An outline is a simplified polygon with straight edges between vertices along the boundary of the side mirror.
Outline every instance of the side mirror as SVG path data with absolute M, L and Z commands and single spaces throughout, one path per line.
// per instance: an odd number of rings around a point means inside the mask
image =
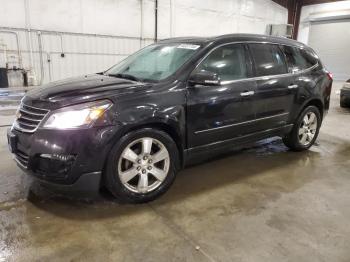
M 220 85 L 220 79 L 218 75 L 218 74 L 208 71 L 199 71 L 201 72 L 197 72 L 191 75 L 189 79 L 189 84 L 192 86 L 198 85 L 211 86 L 215 86 Z

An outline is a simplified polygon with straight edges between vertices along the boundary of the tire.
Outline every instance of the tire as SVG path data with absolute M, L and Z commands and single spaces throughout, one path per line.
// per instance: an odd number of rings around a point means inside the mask
M 179 153 L 176 145 L 172 138 L 166 133 L 156 129 L 148 128 L 144 128 L 139 130 L 133 131 L 123 136 L 113 147 L 107 161 L 104 177 L 104 181 L 105 185 L 109 190 L 117 199 L 120 203 L 145 203 L 155 199 L 167 191 L 175 179 L 179 162 Z M 130 153 L 128 149 L 132 150 L 135 154 Z M 164 160 L 157 160 L 164 157 Z M 161 152 L 162 154 L 155 155 Z
M 340 100 L 340 107 L 344 108 L 349 107 L 349 105 L 345 103 L 345 97 L 341 97 Z
M 297 119 L 290 133 L 283 138 L 284 144 L 289 148 L 294 151 L 301 151 L 309 149 L 313 145 L 317 138 L 319 133 L 320 126 L 322 121 L 320 113 L 318 108 L 314 106 L 307 106 L 302 112 Z M 310 120 L 309 116 L 312 115 L 315 117 L 316 123 L 309 123 L 309 128 L 305 121 L 305 116 Z M 314 132 L 310 131 L 314 129 Z

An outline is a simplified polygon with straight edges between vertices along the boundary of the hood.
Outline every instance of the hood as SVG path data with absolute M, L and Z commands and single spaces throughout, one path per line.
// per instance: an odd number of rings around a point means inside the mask
M 76 77 L 49 83 L 34 89 L 27 93 L 23 101 L 28 105 L 39 107 L 47 108 L 47 104 L 49 103 L 51 108 L 54 107 L 58 108 L 66 105 L 80 103 L 107 98 L 111 99 L 116 96 L 127 93 L 132 93 L 143 90 L 151 86 L 149 83 L 142 83 L 124 79 L 97 74 Z

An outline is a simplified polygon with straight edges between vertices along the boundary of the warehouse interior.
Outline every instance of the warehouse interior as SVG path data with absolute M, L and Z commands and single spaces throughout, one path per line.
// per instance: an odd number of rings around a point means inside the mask
M 0 255 L 0 261 L 264 261 L 350 261 L 350 107 L 340 107 L 341 90 L 350 79 L 350 1 L 322 0 L 98 0 L 67 0 L 55 1 L 33 0 L 0 0 Z M 21 100 L 27 93 L 49 83 L 73 77 L 103 72 L 139 50 L 161 40 L 176 37 L 208 37 L 236 33 L 261 34 L 294 39 L 314 49 L 333 78 L 330 107 L 315 144 L 309 150 L 297 153 L 289 150 L 278 137 L 266 139 L 253 144 L 233 149 L 228 153 L 186 168 L 179 172 L 173 185 L 167 193 L 153 202 L 138 205 L 117 203 L 109 193 L 103 190 L 97 195 L 84 195 L 51 191 L 24 174 L 17 166 L 8 148 L 7 131 L 11 127 Z

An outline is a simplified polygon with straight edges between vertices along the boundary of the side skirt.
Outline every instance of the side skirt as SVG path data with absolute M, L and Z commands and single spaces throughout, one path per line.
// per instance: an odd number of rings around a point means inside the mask
M 291 131 L 293 127 L 293 123 L 282 127 L 270 129 L 254 133 L 216 142 L 212 143 L 191 148 L 184 150 L 184 167 L 204 160 L 229 151 L 233 149 L 237 149 L 241 146 L 264 139 L 271 137 L 278 136 L 283 136 Z M 236 146 L 237 148 L 231 148 Z

